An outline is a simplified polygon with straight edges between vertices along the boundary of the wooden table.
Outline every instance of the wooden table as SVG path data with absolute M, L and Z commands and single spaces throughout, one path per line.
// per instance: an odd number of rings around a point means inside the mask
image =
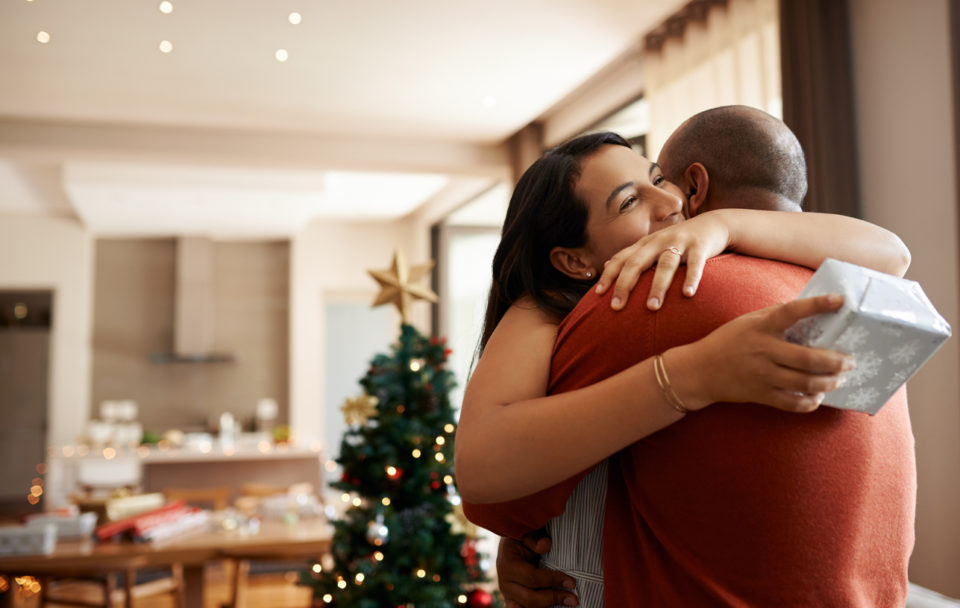
M 201 531 L 166 541 L 146 543 L 95 543 L 91 540 L 59 542 L 54 552 L 49 555 L 11 556 L 0 558 L 0 573 L 13 575 L 62 576 L 80 573 L 94 574 L 150 567 L 183 564 L 186 608 L 203 608 L 204 579 L 203 568 L 207 562 L 224 559 L 317 558 L 329 551 L 332 538 L 332 526 L 321 518 L 317 520 L 305 520 L 293 525 L 264 520 L 258 533 L 254 535 L 239 532 L 213 532 Z

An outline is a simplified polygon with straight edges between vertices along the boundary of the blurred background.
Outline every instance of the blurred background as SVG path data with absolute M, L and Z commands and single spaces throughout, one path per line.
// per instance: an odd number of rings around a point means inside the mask
M 616 130 L 653 159 L 668 133 L 696 111 L 729 103 L 749 104 L 784 118 L 807 151 L 811 187 L 806 209 L 857 215 L 897 232 L 914 254 L 910 273 L 955 328 L 960 310 L 957 176 L 960 7 L 955 0 L 808 2 L 804 0 L 490 0 L 486 2 L 247 0 L 0 0 L 0 514 L 9 519 L 92 501 L 188 490 L 230 501 L 271 495 L 308 496 L 322 516 L 329 481 L 342 475 L 335 461 L 345 425 L 340 405 L 355 393 L 372 357 L 395 339 L 399 317 L 392 308 L 369 308 L 378 288 L 365 271 L 387 268 L 396 248 L 412 263 L 436 260 L 430 282 L 440 301 L 413 307 L 413 324 L 449 341 L 457 407 L 477 345 L 494 249 L 514 180 L 543 150 L 586 130 Z M 910 580 L 949 595 L 960 596 L 960 347 L 953 339 L 908 383 L 919 475 L 916 545 Z

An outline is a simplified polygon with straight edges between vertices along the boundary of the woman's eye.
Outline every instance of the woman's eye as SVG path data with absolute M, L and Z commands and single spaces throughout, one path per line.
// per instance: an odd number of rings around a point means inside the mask
M 656 186 L 659 186 L 665 182 L 665 178 L 661 175 L 654 177 L 652 184 Z
M 628 209 L 633 206 L 633 204 L 637 202 L 637 197 L 632 196 L 625 199 L 621 204 L 618 211 L 622 212 Z

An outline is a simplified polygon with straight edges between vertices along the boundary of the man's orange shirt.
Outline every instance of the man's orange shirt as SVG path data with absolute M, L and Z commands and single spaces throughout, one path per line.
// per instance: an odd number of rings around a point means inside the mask
M 913 547 L 916 482 L 913 439 L 904 391 L 902 387 L 876 416 L 824 407 L 811 414 L 792 414 L 755 404 L 714 404 L 634 444 L 611 458 L 604 528 L 604 577 L 606 606 L 811 606 L 902 607 L 906 596 L 908 559 Z M 783 263 L 729 254 L 709 260 L 696 297 L 681 296 L 682 270 L 675 280 L 660 312 L 648 311 L 644 301 L 653 273 L 646 272 L 624 311 L 611 311 L 608 298 L 588 294 L 561 325 L 553 356 L 550 389 L 551 394 L 588 386 L 671 347 L 696 341 L 736 316 L 794 298 L 812 274 L 809 270 Z M 495 505 L 465 505 L 470 519 L 499 533 L 517 537 L 542 526 L 562 510 L 582 474 L 528 498 Z

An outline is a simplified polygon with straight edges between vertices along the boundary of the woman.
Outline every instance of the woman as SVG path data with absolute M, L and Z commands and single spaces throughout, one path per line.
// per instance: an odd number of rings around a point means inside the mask
M 903 243 L 883 229 L 851 218 L 810 213 L 800 214 L 736 210 L 735 214 L 712 211 L 682 223 L 683 193 L 664 179 L 658 166 L 633 152 L 626 141 L 610 132 L 581 136 L 545 154 L 521 178 L 512 197 L 497 254 L 479 361 L 466 390 L 456 444 L 457 480 L 463 499 L 476 503 L 499 502 L 529 495 L 586 469 L 628 445 L 684 417 L 682 410 L 697 410 L 717 401 L 754 402 L 793 412 L 809 412 L 819 406 L 824 394 L 837 387 L 854 362 L 844 354 L 787 344 L 772 324 L 837 309 L 840 299 L 824 297 L 792 302 L 729 322 L 699 342 L 674 349 L 663 359 L 682 407 L 676 409 L 658 383 L 651 359 L 589 387 L 546 397 L 551 352 L 558 323 L 573 308 L 614 253 L 632 245 L 633 256 L 646 261 L 683 256 L 690 267 L 685 292 L 691 296 L 705 259 L 728 249 L 755 256 L 778 259 L 814 268 L 828 255 L 894 274 L 905 272 Z M 661 300 L 668 281 L 656 280 L 650 297 Z

